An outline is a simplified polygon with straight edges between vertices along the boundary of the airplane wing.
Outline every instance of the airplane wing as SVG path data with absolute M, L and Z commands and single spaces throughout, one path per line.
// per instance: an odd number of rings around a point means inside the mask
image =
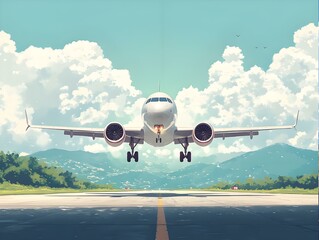
M 30 124 L 28 120 L 27 112 L 25 110 L 25 114 L 27 125 L 26 131 L 30 128 L 40 129 L 55 130 L 64 131 L 64 135 L 69 135 L 70 137 L 77 136 L 91 137 L 94 141 L 95 138 L 104 138 L 104 128 L 83 128 L 71 127 L 57 126 L 35 125 Z M 142 129 L 134 128 L 125 128 L 125 132 L 126 136 L 124 142 L 130 142 L 142 144 L 144 143 L 144 134 Z
M 287 129 L 291 129 L 296 128 L 298 121 L 299 115 L 299 111 L 298 111 L 295 123 L 293 125 L 279 126 L 269 126 L 255 127 L 233 128 L 214 128 L 214 138 L 223 138 L 223 139 L 231 137 L 250 136 L 251 140 L 254 137 L 252 136 L 259 135 L 260 130 L 261 131 L 276 130 Z M 185 129 L 177 129 L 175 132 L 174 139 L 174 143 L 177 144 L 184 143 L 188 142 L 189 143 L 193 142 L 192 133 L 193 135 L 193 129 L 189 129 L 183 128 Z

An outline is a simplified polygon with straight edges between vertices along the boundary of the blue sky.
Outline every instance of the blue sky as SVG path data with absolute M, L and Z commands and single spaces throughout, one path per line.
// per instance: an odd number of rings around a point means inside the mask
M 282 48 L 293 45 L 293 33 L 301 27 L 311 22 L 317 22 L 318 18 L 317 10 L 318 6 L 317 1 L 311 0 L 267 0 L 261 1 L 243 0 L 239 1 L 233 0 L 195 0 L 175 0 L 171 1 L 159 0 L 142 0 L 130 1 L 126 0 L 108 1 L 94 0 L 90 1 L 78 0 L 59 1 L 21 0 L 0 0 L 0 29 L 11 34 L 16 43 L 18 52 L 32 45 L 42 47 L 62 48 L 68 43 L 78 40 L 87 40 L 97 42 L 102 48 L 106 56 L 111 59 L 114 67 L 121 69 L 128 69 L 135 86 L 142 91 L 145 97 L 157 89 L 157 83 L 161 80 L 162 90 L 175 97 L 178 91 L 190 85 L 202 89 L 207 86 L 207 70 L 212 63 L 220 59 L 225 47 L 231 45 L 240 47 L 245 55 L 244 68 L 249 68 L 256 64 L 266 70 L 272 60 L 272 56 Z
M 103 127 L 112 121 L 133 125 L 140 123 L 140 109 L 147 96 L 157 90 L 159 80 L 162 90 L 174 98 L 178 108 L 180 126 L 191 127 L 200 122 L 208 122 L 217 127 L 241 127 L 290 124 L 294 122 L 296 113 L 300 108 L 300 123 L 297 131 L 271 132 L 262 134 L 252 141 L 248 138 L 231 139 L 223 141 L 215 140 L 209 147 L 203 148 L 191 146 L 194 155 L 210 156 L 217 153 L 233 153 L 246 152 L 280 142 L 303 148 L 317 149 L 318 25 L 318 2 L 311 0 L 258 0 L 222 0 L 173 0 L 169 1 L 141 0 L 132 1 L 126 0 L 109 1 L 93 0 L 44 1 L 0 0 L 0 143 L 3 151 L 34 152 L 50 148 L 79 149 L 95 152 L 110 151 L 116 158 L 123 158 L 128 147 L 111 148 L 103 141 L 78 138 L 68 139 L 62 133 L 30 130 L 25 134 L 24 109 L 28 109 L 30 119 L 35 124 L 60 125 L 84 127 Z M 177 158 L 180 147 L 173 145 L 163 149 L 155 149 L 145 145 L 140 148 L 144 159 L 150 159 L 155 155 L 164 158 Z

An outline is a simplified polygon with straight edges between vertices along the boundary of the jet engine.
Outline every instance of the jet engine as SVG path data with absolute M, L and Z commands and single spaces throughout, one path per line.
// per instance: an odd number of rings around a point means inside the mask
M 121 124 L 117 123 L 111 123 L 107 125 L 104 130 L 104 137 L 106 142 L 111 146 L 115 147 L 121 145 L 125 140 L 125 132 L 124 128 Z
M 205 146 L 209 145 L 212 141 L 214 136 L 214 131 L 212 127 L 209 124 L 205 123 L 199 123 L 194 129 L 192 135 L 194 142 L 200 146 Z

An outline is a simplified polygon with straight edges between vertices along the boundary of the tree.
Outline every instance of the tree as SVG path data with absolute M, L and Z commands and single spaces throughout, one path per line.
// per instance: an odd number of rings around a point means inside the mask
M 271 178 L 267 176 L 263 179 L 256 180 L 252 178 L 247 178 L 244 183 L 238 181 L 232 185 L 237 185 L 240 189 L 254 190 L 256 189 L 263 190 L 267 190 L 283 188 L 296 188 L 313 189 L 318 188 L 318 175 L 316 174 L 308 174 L 310 175 L 298 176 L 295 178 L 284 176 L 280 176 L 276 179 L 274 180 Z M 226 189 L 230 188 L 232 184 L 230 183 L 224 182 L 220 182 L 212 186 L 212 188 Z
M 77 179 L 71 172 L 64 170 L 60 168 L 48 166 L 46 163 L 38 161 L 35 157 L 19 157 L 19 155 L 14 153 L 9 153 L 5 154 L 2 152 L 0 152 L 0 183 L 7 181 L 11 183 L 34 186 L 34 187 L 45 186 L 57 188 L 65 187 L 76 188 L 86 188 L 86 186 L 93 186 L 89 184 L 91 183 L 86 183 Z

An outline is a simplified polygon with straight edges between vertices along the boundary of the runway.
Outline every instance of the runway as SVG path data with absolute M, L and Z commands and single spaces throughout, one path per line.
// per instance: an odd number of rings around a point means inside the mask
M 270 239 L 318 239 L 318 195 L 274 194 L 265 194 L 230 192 L 182 191 L 141 191 L 139 192 L 117 192 L 29 195 L 20 195 L 0 196 L 0 239 L 100 239 L 149 239 L 153 240 L 180 239 L 220 239 L 224 240 L 234 239 L 257 240 Z

